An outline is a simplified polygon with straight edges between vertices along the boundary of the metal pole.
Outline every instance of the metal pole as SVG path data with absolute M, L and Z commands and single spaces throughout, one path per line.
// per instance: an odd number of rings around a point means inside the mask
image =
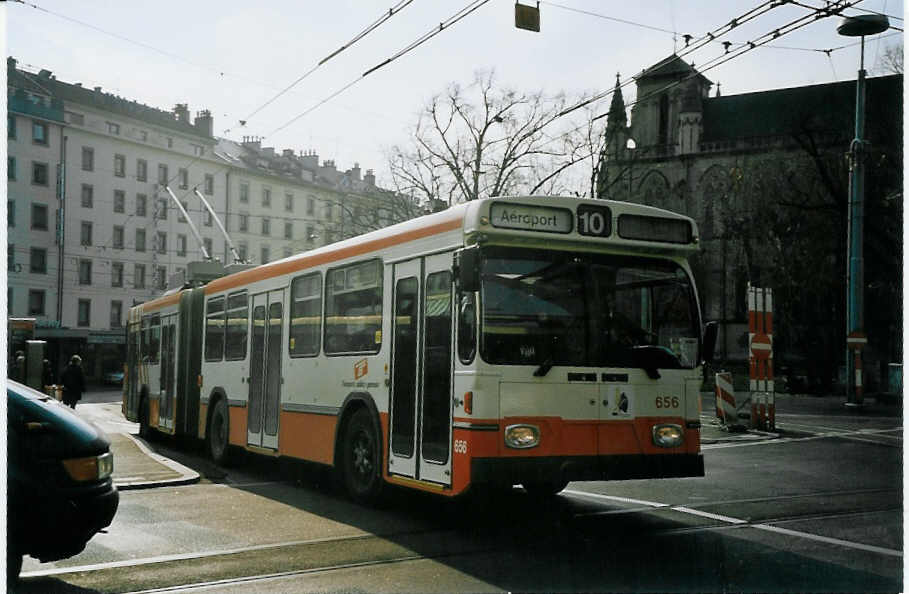
M 237 250 L 220 219 L 211 205 L 198 190 L 196 187 L 192 190 L 209 212 L 222 234 L 234 258 L 235 262 L 242 263 L 239 252 Z
M 849 265 L 848 286 L 847 336 L 864 333 L 864 312 L 863 299 L 864 277 L 863 250 L 864 188 L 864 166 L 865 150 L 863 138 L 864 134 L 865 98 L 864 36 L 861 36 L 861 59 L 856 88 L 855 111 L 855 135 L 850 148 L 850 196 L 848 216 Z M 861 351 L 854 353 L 847 346 L 846 357 L 847 379 L 846 384 L 847 406 L 858 407 L 862 405 L 863 399 L 860 358 Z
M 204 242 L 201 236 L 181 202 L 177 198 L 169 187 L 170 186 L 165 185 L 165 189 L 179 209 L 189 226 L 193 234 L 196 239 L 205 260 L 210 260 L 211 257 L 205 247 Z

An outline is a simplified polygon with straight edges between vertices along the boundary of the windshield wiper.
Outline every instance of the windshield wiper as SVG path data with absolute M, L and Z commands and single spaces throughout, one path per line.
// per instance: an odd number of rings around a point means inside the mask
M 543 377 L 548 374 L 548 373 L 554 365 L 554 361 L 551 356 L 546 358 L 534 372 L 533 375 L 535 377 Z

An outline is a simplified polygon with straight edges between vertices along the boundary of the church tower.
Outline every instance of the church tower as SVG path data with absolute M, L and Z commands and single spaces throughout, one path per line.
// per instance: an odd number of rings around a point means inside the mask
M 622 199 L 622 192 L 627 190 L 627 184 L 621 182 L 622 168 L 616 163 L 627 158 L 627 144 L 630 137 L 624 100 L 620 83 L 620 74 L 617 73 L 615 85 L 607 118 L 604 147 L 599 159 L 599 169 L 597 175 L 597 198 Z

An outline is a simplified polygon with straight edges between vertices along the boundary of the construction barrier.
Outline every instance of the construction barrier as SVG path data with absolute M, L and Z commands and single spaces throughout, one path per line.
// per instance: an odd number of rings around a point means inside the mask
M 775 395 L 773 367 L 773 304 L 772 289 L 755 287 L 748 285 L 748 294 L 749 352 L 750 374 L 751 427 L 769 431 L 775 430 Z
M 728 372 L 720 372 L 715 375 L 717 416 L 725 425 L 733 425 L 738 424 L 737 413 L 732 374 Z

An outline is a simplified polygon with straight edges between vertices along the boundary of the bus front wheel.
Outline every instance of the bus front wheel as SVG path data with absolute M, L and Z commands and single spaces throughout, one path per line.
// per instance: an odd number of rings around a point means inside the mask
M 381 447 L 372 418 L 367 409 L 361 408 L 354 413 L 345 427 L 340 464 L 340 470 L 345 488 L 354 500 L 361 503 L 375 502 L 381 494 L 383 483 L 380 471 L 380 459 Z
M 209 453 L 213 461 L 217 464 L 226 466 L 229 462 L 229 414 L 227 405 L 225 400 L 221 398 L 216 403 L 212 411 L 206 436 L 208 444 Z

